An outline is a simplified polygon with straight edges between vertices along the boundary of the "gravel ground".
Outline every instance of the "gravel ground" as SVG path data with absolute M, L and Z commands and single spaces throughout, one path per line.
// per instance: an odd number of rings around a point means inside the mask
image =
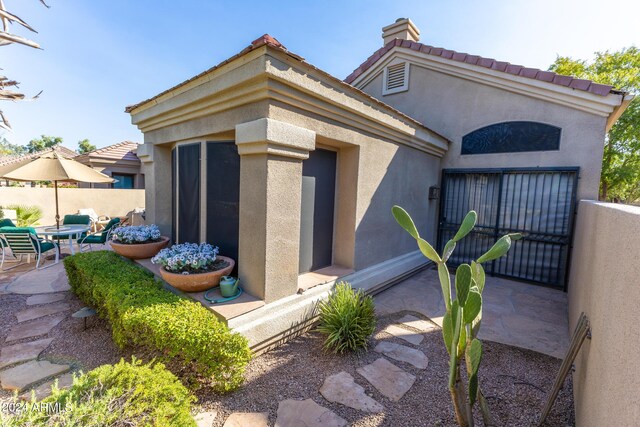
M 52 329 L 48 335 L 34 338 L 29 338 L 12 342 L 6 345 L 11 345 L 43 338 L 54 338 L 53 342 L 41 353 L 40 358 L 56 363 L 68 364 L 72 366 L 72 371 L 88 371 L 101 365 L 115 363 L 119 361 L 121 357 L 130 358 L 130 354 L 119 350 L 113 342 L 111 331 L 106 320 L 95 317 L 87 319 L 87 331 L 83 330 L 83 323 L 82 319 L 71 318 L 70 314 L 86 305 L 70 292 L 64 292 L 68 295 L 63 301 L 69 304 L 71 309 L 65 313 L 69 316 Z M 27 295 L 9 294 L 0 294 L 0 343 L 4 344 L 5 339 L 13 325 L 17 324 L 15 313 L 30 307 L 26 305 Z M 0 401 L 8 399 L 12 396 L 10 392 L 0 389 Z
M 456 426 L 447 386 L 448 374 L 448 359 L 439 330 L 426 334 L 426 339 L 417 347 L 429 357 L 429 366 L 424 370 L 415 369 L 412 365 L 389 359 L 394 363 L 417 377 L 416 382 L 399 402 L 394 403 L 383 396 L 356 372 L 356 368 L 372 362 L 382 356 L 372 350 L 377 339 L 385 338 L 400 344 L 410 344 L 380 331 L 408 312 L 403 312 L 379 319 L 377 332 L 371 341 L 370 351 L 354 354 L 336 355 L 322 351 L 323 336 L 315 332 L 310 332 L 253 360 L 248 367 L 244 387 L 223 397 L 202 389 L 198 394 L 199 402 L 204 409 L 219 411 L 214 426 L 221 426 L 231 412 L 268 412 L 271 425 L 274 423 L 279 402 L 285 399 L 300 399 L 311 398 L 317 403 L 330 409 L 345 419 L 353 426 Z M 483 360 L 480 370 L 480 383 L 489 402 L 497 426 L 534 426 L 545 401 L 547 391 L 551 388 L 560 365 L 560 360 L 533 352 L 491 342 L 485 342 Z M 386 408 L 382 414 L 368 414 L 326 401 L 318 391 L 326 377 L 344 370 L 352 375 L 357 383 L 364 387 L 366 392 Z M 551 426 L 568 426 L 574 424 L 572 389 L 570 379 L 560 394 L 546 425 Z M 477 411 L 476 421 L 482 417 Z
M 252 360 L 248 367 L 244 387 L 233 393 L 221 396 L 207 389 L 200 390 L 197 395 L 201 409 L 219 411 L 214 426 L 221 426 L 231 412 L 268 412 L 271 425 L 274 423 L 279 402 L 286 399 L 302 399 L 309 398 L 332 410 L 355 426 L 456 426 L 447 387 L 447 373 L 448 357 L 442 345 L 441 333 L 437 331 L 426 334 L 426 339 L 417 347 L 429 357 L 429 366 L 424 370 L 419 370 L 408 364 L 391 360 L 395 364 L 416 376 L 417 380 L 407 394 L 397 403 L 390 402 L 356 372 L 356 368 L 372 362 L 382 356 L 372 350 L 378 339 L 387 339 L 402 344 L 409 344 L 380 331 L 407 313 L 403 312 L 379 319 L 377 333 L 372 337 L 369 351 L 354 354 L 338 355 L 322 352 L 323 336 L 315 332 L 310 332 Z M 484 352 L 480 375 L 480 383 L 488 399 L 497 425 L 504 426 L 534 426 L 548 391 L 551 387 L 560 364 L 558 359 L 496 343 L 484 342 Z M 130 352 L 121 352 L 113 342 L 107 321 L 96 317 L 88 319 L 88 330 L 83 330 L 82 320 L 69 317 L 54 328 L 48 336 L 54 338 L 53 342 L 40 356 L 50 361 L 71 364 L 75 370 L 89 370 L 106 363 L 116 363 L 122 357 L 129 360 Z M 382 414 L 368 414 L 326 401 L 318 391 L 326 377 L 345 370 L 375 399 L 386 408 Z M 26 308 L 26 296 L 0 293 L 0 343 L 4 342 L 11 326 L 16 323 L 14 313 Z M 568 426 L 574 424 L 572 389 L 569 379 L 567 384 L 560 394 L 548 421 L 547 426 Z M 69 291 L 66 300 L 71 306 L 71 313 L 85 305 Z M 0 390 L 0 401 L 9 398 L 9 392 Z

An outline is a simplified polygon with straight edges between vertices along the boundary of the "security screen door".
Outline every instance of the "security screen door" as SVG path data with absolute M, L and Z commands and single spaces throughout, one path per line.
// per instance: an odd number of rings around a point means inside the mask
M 177 243 L 200 243 L 200 153 L 201 147 L 199 143 L 180 145 L 172 150 L 172 223 L 172 240 Z
M 503 169 L 443 169 L 438 242 L 440 252 L 448 240 L 454 235 L 467 212 L 473 209 L 478 213 L 477 225 L 473 232 L 459 243 L 449 263 L 450 267 L 469 262 L 488 250 L 498 238 L 507 233 L 520 232 L 525 236 L 522 240 L 515 242 L 507 256 L 484 265 L 487 273 L 565 289 L 566 283 L 576 197 L 577 182 L 579 168 L 564 168 L 531 169 L 525 168 Z
M 301 222 L 299 254 L 299 272 L 302 273 L 316 270 L 332 264 L 333 246 L 334 215 L 336 175 L 336 152 L 322 149 L 317 149 L 309 153 L 309 158 L 303 161 L 301 209 Z

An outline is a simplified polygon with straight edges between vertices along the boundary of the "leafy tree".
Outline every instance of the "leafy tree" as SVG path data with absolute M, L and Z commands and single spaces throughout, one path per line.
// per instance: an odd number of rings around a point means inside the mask
M 593 61 L 578 60 L 567 57 L 558 57 L 549 69 L 561 74 L 571 75 L 604 84 L 611 85 L 616 88 L 636 95 L 622 115 L 608 133 L 605 142 L 600 189 L 600 199 L 617 202 L 632 203 L 640 201 L 640 95 L 640 49 L 634 46 L 614 52 L 596 52 Z
M 26 147 L 17 144 L 13 144 L 9 142 L 6 138 L 0 136 L 0 156 L 11 155 L 19 155 L 23 154 L 27 151 Z
M 80 141 L 78 141 L 78 147 L 77 151 L 79 154 L 83 154 L 96 150 L 96 146 L 91 144 L 89 140 L 90 139 L 84 139 Z
M 62 144 L 63 140 L 61 137 L 53 137 L 45 135 L 40 135 L 42 137 L 30 140 L 27 146 L 27 152 L 31 153 L 39 151 Z

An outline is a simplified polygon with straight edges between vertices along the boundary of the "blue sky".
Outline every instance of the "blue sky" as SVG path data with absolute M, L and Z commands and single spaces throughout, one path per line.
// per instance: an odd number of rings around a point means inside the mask
M 48 0 L 51 9 L 42 8 L 38 0 L 4 0 L 7 9 L 21 17 L 40 32 L 32 35 L 15 25 L 13 31 L 38 41 L 45 50 L 37 50 L 19 45 L 1 46 L 0 67 L 7 76 L 18 79 L 24 93 L 33 95 L 43 89 L 41 97 L 35 102 L 2 103 L 1 107 L 15 130 L 3 135 L 12 142 L 24 144 L 41 134 L 63 136 L 66 146 L 76 149 L 78 139 L 88 138 L 99 147 L 126 140 L 142 141 L 142 135 L 124 112 L 124 107 L 154 95 L 232 56 L 265 32 L 274 36 L 290 50 L 306 58 L 308 62 L 340 78 L 344 78 L 382 44 L 381 28 L 399 17 L 410 17 L 421 31 L 421 42 L 537 68 L 547 68 L 558 55 L 590 59 L 592 52 L 640 44 L 640 31 L 635 21 L 640 14 L 640 0 L 591 1 L 541 0 L 535 2 L 519 0 L 379 1 L 252 1 Z

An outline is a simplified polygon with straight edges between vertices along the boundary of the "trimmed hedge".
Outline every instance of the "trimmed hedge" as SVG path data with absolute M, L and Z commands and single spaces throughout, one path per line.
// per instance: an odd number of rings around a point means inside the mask
M 121 360 L 117 365 L 104 365 L 75 378 L 72 386 L 65 390 L 54 388 L 51 395 L 38 402 L 34 400 L 26 404 L 21 405 L 14 401 L 17 407 L 22 410 L 14 416 L 0 416 L 1 425 L 6 426 L 151 426 L 163 427 L 182 426 L 188 427 L 197 425 L 191 415 L 191 405 L 196 400 L 174 375 L 160 363 L 144 365 L 134 358 L 131 363 Z
M 73 292 L 86 303 L 96 308 L 99 314 L 110 321 L 115 343 L 122 348 L 126 346 L 139 347 L 153 351 L 162 361 L 169 362 L 176 358 L 181 363 L 181 375 L 203 379 L 216 391 L 225 392 L 236 388 L 242 384 L 244 370 L 251 356 L 246 339 L 237 333 L 233 333 L 208 310 L 200 304 L 172 293 L 164 289 L 151 273 L 109 251 L 87 252 L 64 258 L 64 264 Z

